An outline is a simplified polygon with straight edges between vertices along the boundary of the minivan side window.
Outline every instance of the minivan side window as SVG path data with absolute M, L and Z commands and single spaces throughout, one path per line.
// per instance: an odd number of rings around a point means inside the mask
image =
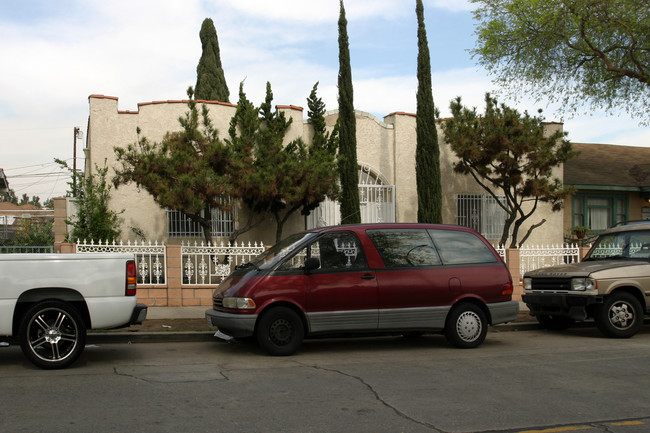
M 302 268 L 307 257 L 319 258 L 321 265 L 318 271 L 337 270 L 367 269 L 367 263 L 363 249 L 356 235 L 351 232 L 331 232 L 318 237 L 313 243 L 302 249 L 280 266 L 278 270 L 283 271 Z
M 383 260 L 386 267 L 399 267 L 432 266 L 441 265 L 442 263 L 437 251 L 427 231 L 423 229 L 379 229 L 375 230 L 368 230 L 367 233 Z
M 498 260 L 486 244 L 474 234 L 469 232 L 450 230 L 439 230 L 429 229 L 429 233 L 433 239 L 442 259 L 442 261 L 445 265 L 468 264 L 491 263 L 497 262 Z

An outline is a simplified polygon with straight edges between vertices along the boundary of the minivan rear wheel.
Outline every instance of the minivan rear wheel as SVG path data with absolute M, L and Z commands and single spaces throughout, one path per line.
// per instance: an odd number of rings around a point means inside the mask
M 445 335 L 448 341 L 453 345 L 460 348 L 474 348 L 479 346 L 485 339 L 487 332 L 487 320 L 485 314 L 480 307 L 474 304 L 464 303 L 453 307 L 447 318 L 445 331 Z
M 259 346 L 270 354 L 276 356 L 286 356 L 294 354 L 301 345 L 304 338 L 304 326 L 300 317 L 295 311 L 289 308 L 277 306 L 272 308 L 261 316 L 258 323 L 256 331 L 256 336 Z

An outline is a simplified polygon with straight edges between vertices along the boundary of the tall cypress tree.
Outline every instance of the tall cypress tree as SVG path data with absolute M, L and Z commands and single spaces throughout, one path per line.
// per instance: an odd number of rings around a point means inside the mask
M 416 150 L 416 173 L 418 204 L 418 222 L 431 223 L 442 223 L 442 194 L 440 164 L 440 154 L 437 131 L 435 121 L 435 109 L 432 92 L 432 86 L 430 57 L 424 21 L 424 12 L 422 0 L 416 0 L 416 12 L 418 24 L 418 48 L 417 71 L 418 80 L 417 101 L 416 126 L 417 145 Z
M 229 90 L 225 78 L 220 57 L 220 52 L 217 34 L 212 19 L 206 18 L 202 24 L 200 32 L 200 37 L 202 45 L 202 54 L 197 67 L 197 80 L 195 88 L 195 99 L 206 100 L 212 100 L 224 102 L 229 102 Z
M 343 1 L 340 0 L 340 15 L 338 23 L 339 63 L 338 88 L 339 116 L 339 168 L 341 183 L 341 223 L 361 223 L 358 181 L 357 147 L 356 140 L 356 121 L 353 103 L 353 91 L 349 49 L 349 42 L 347 32 L 347 23 Z

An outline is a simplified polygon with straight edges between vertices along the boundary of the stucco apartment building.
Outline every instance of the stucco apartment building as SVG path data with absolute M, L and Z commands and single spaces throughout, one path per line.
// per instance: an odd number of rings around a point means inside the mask
M 412 222 L 417 220 L 417 198 L 415 173 L 416 128 L 415 115 L 397 111 L 384 117 L 383 121 L 368 113 L 356 111 L 359 174 L 362 222 L 385 221 Z M 126 111 L 118 109 L 118 98 L 101 95 L 90 95 L 89 100 L 90 111 L 85 152 L 87 172 L 97 166 L 116 167 L 114 147 L 123 147 L 137 141 L 136 127 L 151 141 L 160 142 L 166 132 L 181 129 L 177 119 L 188 111 L 187 101 L 158 101 L 138 104 L 138 111 Z M 454 173 L 452 167 L 454 158 L 438 127 L 441 156 L 441 169 L 443 184 L 443 222 L 474 227 L 493 241 L 500 237 L 503 215 L 494 201 L 471 177 Z M 112 191 L 111 206 L 115 211 L 123 211 L 122 239 L 135 239 L 130 227 L 140 229 L 148 239 L 173 244 L 183 241 L 201 241 L 201 235 L 197 228 L 188 223 L 182 214 L 160 208 L 148 193 L 138 190 L 135 185 L 126 185 Z M 564 221 L 562 212 L 551 212 L 549 207 L 543 204 L 529 223 L 534 224 L 545 218 L 546 223 L 534 231 L 529 241 L 533 243 L 559 243 L 563 241 Z M 339 223 L 336 203 L 324 203 L 308 217 L 297 215 L 285 226 L 284 235 L 315 226 Z M 278 105 L 277 109 L 293 120 L 286 137 L 287 142 L 301 137 L 307 142 L 311 142 L 312 130 L 300 107 Z M 230 120 L 237 107 L 232 104 L 208 101 L 199 101 L 208 105 L 211 119 L 222 137 L 226 137 Z M 213 225 L 216 243 L 222 241 L 245 210 L 239 209 L 232 213 L 213 215 Z M 268 223 L 241 236 L 238 240 L 274 243 L 275 224 L 269 219 Z M 337 111 L 326 112 L 326 121 L 329 129 L 334 127 L 338 115 Z M 560 123 L 548 123 L 549 133 L 563 127 Z M 559 167 L 554 174 L 562 179 L 564 172 Z

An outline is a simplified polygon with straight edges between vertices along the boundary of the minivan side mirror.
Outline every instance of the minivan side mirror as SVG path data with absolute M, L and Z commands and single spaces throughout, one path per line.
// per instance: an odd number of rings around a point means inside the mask
M 310 257 L 305 259 L 304 270 L 306 274 L 309 274 L 312 270 L 320 268 L 321 264 L 319 258 L 315 257 Z

